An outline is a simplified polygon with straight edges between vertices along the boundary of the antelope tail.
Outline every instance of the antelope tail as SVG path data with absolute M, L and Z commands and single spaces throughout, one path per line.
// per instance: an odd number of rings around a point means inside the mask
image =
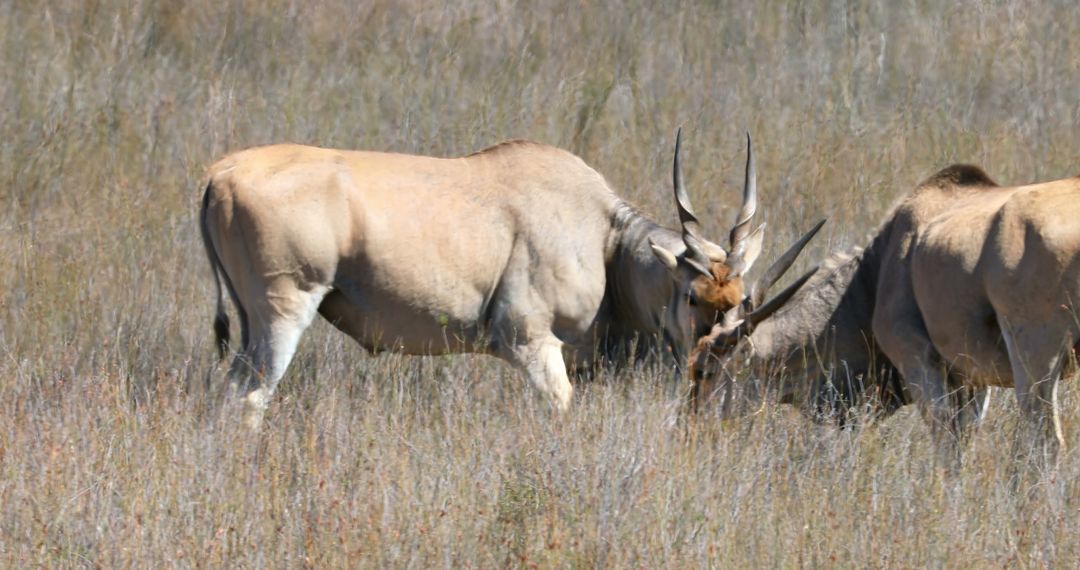
M 201 204 L 199 223 L 201 236 L 211 268 L 217 295 L 216 306 L 216 312 L 213 325 L 219 357 L 223 361 L 227 354 L 230 342 L 230 324 L 225 305 L 225 295 L 227 291 L 237 308 L 242 332 L 242 342 L 246 345 L 247 330 L 245 313 L 237 298 L 231 282 L 223 267 L 211 235 L 208 220 L 208 208 L 213 181 L 207 184 Z

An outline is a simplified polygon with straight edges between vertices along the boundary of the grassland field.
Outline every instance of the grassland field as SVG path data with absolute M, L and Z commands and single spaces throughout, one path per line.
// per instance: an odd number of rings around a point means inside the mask
M 1080 174 L 1080 11 L 1072 1 L 588 1 L 0 0 L 0 567 L 203 568 L 549 568 L 1080 568 L 1080 388 L 1072 377 L 1061 388 L 1068 447 L 1056 469 L 1026 469 L 1009 460 L 1020 419 L 1012 392 L 997 391 L 987 421 L 969 441 L 958 474 L 936 463 L 928 429 L 915 410 L 846 430 L 813 424 L 779 404 L 739 421 L 682 423 L 663 371 L 647 366 L 578 386 L 571 414 L 553 418 L 515 372 L 492 358 L 369 356 L 323 321 L 308 331 L 258 437 L 211 413 L 199 387 L 216 367 L 211 332 L 213 288 L 195 221 L 204 168 L 220 155 L 244 147 L 280 141 L 451 156 L 511 138 L 527 138 L 570 149 L 602 173 L 617 192 L 658 220 L 675 225 L 669 171 L 675 128 L 684 127 L 684 164 L 693 201 L 711 236 L 723 236 L 737 208 L 746 130 L 754 133 L 768 259 L 821 216 L 830 220 L 796 269 L 866 241 L 895 200 L 932 172 L 955 161 L 979 164 L 1000 183 L 1025 183 Z

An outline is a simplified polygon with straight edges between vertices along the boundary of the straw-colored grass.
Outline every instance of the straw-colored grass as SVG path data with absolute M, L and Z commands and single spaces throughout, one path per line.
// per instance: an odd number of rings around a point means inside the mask
M 875 426 L 844 430 L 812 425 L 783 406 L 728 424 L 682 423 L 662 373 L 650 367 L 578 386 L 571 414 L 553 418 L 511 368 L 486 357 L 409 358 L 367 355 L 323 322 L 310 329 L 257 438 L 206 412 L 201 386 L 215 365 L 211 337 L 212 287 L 195 221 L 203 168 L 226 151 L 277 141 L 445 155 L 463 154 L 510 137 L 530 138 L 576 151 L 640 208 L 673 225 L 669 172 L 675 128 L 685 126 L 685 167 L 695 204 L 715 239 L 723 235 L 736 207 L 745 129 L 754 133 L 770 255 L 823 215 L 831 220 L 800 264 L 865 241 L 893 201 L 930 173 L 955 160 L 977 163 L 1004 184 L 1067 177 L 1080 170 L 1080 13 L 1070 1 L 872 2 L 534 2 L 302 1 L 0 1 L 0 562 L 0 566 L 222 567 L 1076 567 L 1080 562 L 1080 391 L 1072 378 L 1062 386 L 1069 448 L 1055 471 L 1022 469 L 1008 459 L 1019 419 L 1011 393 L 999 392 L 987 423 L 971 440 L 958 474 L 941 471 L 920 416 L 910 409 Z

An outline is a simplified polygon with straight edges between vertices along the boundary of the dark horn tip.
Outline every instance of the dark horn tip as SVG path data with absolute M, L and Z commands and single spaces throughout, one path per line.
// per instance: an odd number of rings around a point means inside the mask
M 827 217 L 821 219 L 808 231 L 806 235 L 810 237 L 814 236 L 824 226 L 828 219 Z

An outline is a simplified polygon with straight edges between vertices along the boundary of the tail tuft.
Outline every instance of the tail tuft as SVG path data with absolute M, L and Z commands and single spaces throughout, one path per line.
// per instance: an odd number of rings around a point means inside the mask
M 222 312 L 218 312 L 215 317 L 213 326 L 219 355 L 219 361 L 224 361 L 228 353 L 230 340 L 230 328 L 229 319 L 226 313 Z

